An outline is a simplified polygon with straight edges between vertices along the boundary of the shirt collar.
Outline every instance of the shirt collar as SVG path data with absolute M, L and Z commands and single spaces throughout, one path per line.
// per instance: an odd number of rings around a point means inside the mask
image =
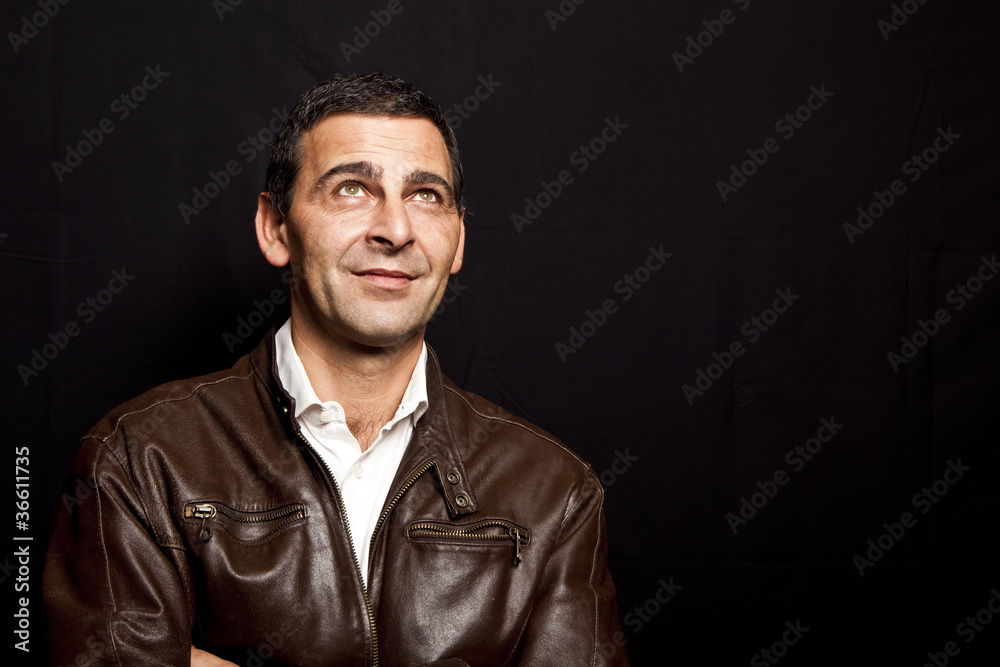
M 308 408 L 335 405 L 342 413 L 342 407 L 334 401 L 324 403 L 320 401 L 313 388 L 299 356 L 295 350 L 291 336 L 291 318 L 277 330 L 275 337 L 275 349 L 276 363 L 280 382 L 293 400 L 295 407 L 294 417 L 298 419 Z M 423 342 L 421 352 L 397 410 L 392 420 L 385 426 L 389 427 L 412 413 L 414 425 L 427 409 L 428 402 L 426 380 L 427 346 Z

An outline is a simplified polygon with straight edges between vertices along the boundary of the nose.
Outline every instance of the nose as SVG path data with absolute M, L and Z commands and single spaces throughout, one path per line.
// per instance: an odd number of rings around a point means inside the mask
M 374 213 L 372 223 L 368 233 L 368 242 L 379 246 L 384 252 L 397 252 L 413 241 L 413 230 L 409 214 L 403 201 L 386 198 Z

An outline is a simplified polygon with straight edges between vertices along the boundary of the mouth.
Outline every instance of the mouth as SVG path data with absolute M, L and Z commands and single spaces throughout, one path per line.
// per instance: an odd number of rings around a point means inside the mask
M 405 272 L 378 268 L 354 272 L 354 275 L 375 286 L 387 289 L 397 289 L 402 288 L 410 284 L 416 277 Z

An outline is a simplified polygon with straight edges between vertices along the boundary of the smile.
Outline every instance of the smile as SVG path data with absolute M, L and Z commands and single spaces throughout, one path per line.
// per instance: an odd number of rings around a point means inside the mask
M 408 286 L 414 279 L 414 277 L 404 272 L 381 269 L 371 269 L 354 273 L 355 276 L 360 278 L 370 284 L 385 289 L 398 289 Z

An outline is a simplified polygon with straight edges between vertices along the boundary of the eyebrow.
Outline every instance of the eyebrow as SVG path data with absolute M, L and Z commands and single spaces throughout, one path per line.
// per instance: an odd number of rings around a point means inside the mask
M 311 189 L 311 196 L 315 197 L 325 190 L 328 182 L 338 175 L 345 174 L 354 175 L 369 180 L 380 181 L 384 171 L 366 160 L 334 166 L 318 178 Z
M 406 176 L 405 183 L 407 187 L 412 187 L 426 185 L 436 185 L 445 191 L 446 199 L 445 205 L 449 208 L 454 207 L 455 197 L 454 189 L 444 178 L 437 174 L 424 170 L 417 170 Z
M 380 181 L 384 173 L 383 169 L 367 161 L 358 161 L 334 166 L 317 179 L 310 191 L 311 197 L 317 197 L 326 189 L 329 182 L 338 176 L 346 174 L 373 181 Z M 409 188 L 426 185 L 436 185 L 445 191 L 446 205 L 449 209 L 454 206 L 455 196 L 453 187 L 441 176 L 433 172 L 422 170 L 417 170 L 407 175 L 404 182 L 405 186 Z

